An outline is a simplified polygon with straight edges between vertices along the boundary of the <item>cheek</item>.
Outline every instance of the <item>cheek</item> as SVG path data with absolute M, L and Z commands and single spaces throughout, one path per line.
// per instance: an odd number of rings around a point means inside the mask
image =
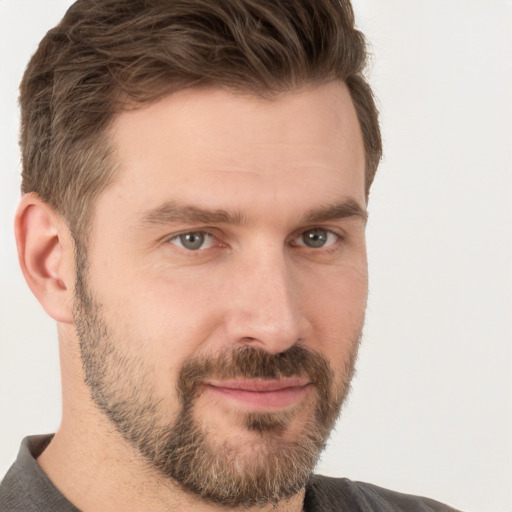
M 359 340 L 364 321 L 367 298 L 367 291 L 368 281 L 365 266 L 358 269 L 350 268 L 341 269 L 322 279 L 316 278 L 314 284 L 308 287 L 307 301 L 310 321 L 313 328 L 313 340 L 317 345 L 316 349 L 326 354 L 331 360 L 334 367 L 338 367 L 348 361 Z
M 334 325 L 338 322 L 348 325 L 358 325 L 364 316 L 366 306 L 368 286 L 368 279 L 366 266 L 362 264 L 357 266 L 341 266 L 325 272 L 316 272 L 303 279 L 302 288 L 302 293 L 306 301 L 315 312 L 315 316 L 323 319 L 325 325 Z
M 180 286 L 176 281 L 168 284 L 160 282 L 148 289 L 142 289 L 137 297 L 132 298 L 125 314 L 125 320 L 140 336 L 143 347 L 146 353 L 152 353 L 158 357 L 162 357 L 172 362 L 173 366 L 178 366 L 198 348 L 206 338 L 213 327 L 213 321 L 208 311 L 212 301 L 203 294 L 194 293 L 194 288 Z
M 174 389 L 176 376 L 183 364 L 207 338 L 215 327 L 210 309 L 214 303 L 210 294 L 205 291 L 200 278 L 196 280 L 181 279 L 179 273 L 172 278 L 162 275 L 158 276 L 141 270 L 125 274 L 112 267 L 108 280 L 102 280 L 99 271 L 95 274 L 91 273 L 89 285 L 96 300 L 100 303 L 102 315 L 107 325 L 109 333 L 121 353 L 130 359 L 140 361 L 151 374 L 152 381 L 161 394 L 168 395 L 170 388 Z

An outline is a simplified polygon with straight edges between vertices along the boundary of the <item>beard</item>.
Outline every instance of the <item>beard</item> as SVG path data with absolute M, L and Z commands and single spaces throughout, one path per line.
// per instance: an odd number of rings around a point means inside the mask
M 298 343 L 278 355 L 248 346 L 238 346 L 220 353 L 189 357 L 182 366 L 177 377 L 176 390 L 180 409 L 171 419 L 165 406 L 166 398 L 156 391 L 153 376 L 154 368 L 142 357 L 120 351 L 126 335 L 114 330 L 103 317 L 101 305 L 96 302 L 85 281 L 85 262 L 78 262 L 74 315 L 86 384 L 96 405 L 112 423 L 125 440 L 139 452 L 148 463 L 162 475 L 178 484 L 185 490 L 203 499 L 222 506 L 237 507 L 264 506 L 288 499 L 303 489 L 315 466 L 348 394 L 360 338 L 360 331 L 352 341 L 350 357 L 336 377 L 325 356 Z M 197 403 L 207 381 L 229 379 L 275 379 L 294 376 L 308 378 L 314 390 L 313 396 L 291 409 L 274 412 L 235 412 L 233 420 L 251 433 L 251 440 L 241 446 L 206 427 L 207 415 L 200 421 L 197 417 Z M 301 417 L 301 427 L 290 436 L 289 427 Z

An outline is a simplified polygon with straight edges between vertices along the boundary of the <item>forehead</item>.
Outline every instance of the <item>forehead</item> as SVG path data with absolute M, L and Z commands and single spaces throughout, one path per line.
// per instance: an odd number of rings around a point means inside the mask
M 215 89 L 189 89 L 178 92 L 144 108 L 120 114 L 113 125 L 112 136 L 119 170 L 117 179 L 105 194 L 124 200 L 130 209 L 142 210 L 173 199 L 192 204 L 197 201 L 207 208 L 225 208 L 227 202 L 240 211 L 257 200 L 280 201 L 283 207 L 294 194 L 305 199 L 308 188 L 312 196 L 323 196 L 321 202 L 334 202 L 342 195 L 347 195 L 364 204 L 364 149 L 358 121 L 348 90 L 343 83 L 333 83 L 288 93 L 271 100 Z

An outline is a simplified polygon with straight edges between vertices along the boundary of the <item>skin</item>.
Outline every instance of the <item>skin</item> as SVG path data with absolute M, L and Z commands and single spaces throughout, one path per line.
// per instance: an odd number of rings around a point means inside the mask
M 271 101 L 214 89 L 184 90 L 147 107 L 120 114 L 111 129 L 119 168 L 117 178 L 97 197 L 88 244 L 88 286 L 101 306 L 104 319 L 120 334 L 121 353 L 140 358 L 151 371 L 152 386 L 170 423 L 179 407 L 174 386 L 179 369 L 190 356 L 216 354 L 232 347 L 248 345 L 276 354 L 298 343 L 325 355 L 339 384 L 344 376 L 344 367 L 356 350 L 364 319 L 367 291 L 365 215 L 364 150 L 356 114 L 346 86 L 335 82 L 289 93 Z M 151 468 L 120 435 L 92 401 L 83 374 L 73 316 L 75 265 L 72 239 L 64 219 L 31 193 L 22 198 L 15 223 L 21 266 L 28 283 L 47 312 L 58 322 L 63 384 L 63 421 L 54 439 L 37 461 L 61 491 L 84 512 L 99 510 L 222 510 L 185 492 Z M 214 434 L 213 443 L 227 442 L 250 458 L 250 446 L 258 442 L 258 433 L 249 431 L 239 419 L 241 413 L 252 410 L 298 409 L 283 435 L 290 440 L 299 435 L 314 407 L 315 395 L 308 389 L 296 394 L 292 402 L 266 404 L 258 394 L 255 402 L 207 388 L 197 399 L 195 415 Z M 206 231 L 205 245 L 195 251 L 184 248 L 179 235 Z M 328 236 L 325 246 L 317 248 L 307 247 L 302 234 L 316 228 Z M 231 219 L 191 217 L 186 207 L 230 213 Z M 303 492 L 281 504 L 274 510 L 302 510 Z

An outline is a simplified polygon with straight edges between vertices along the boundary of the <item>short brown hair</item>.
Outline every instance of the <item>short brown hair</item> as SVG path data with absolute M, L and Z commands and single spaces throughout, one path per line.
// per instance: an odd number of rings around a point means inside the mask
M 46 34 L 26 70 L 20 90 L 22 120 L 21 141 L 23 168 L 22 192 L 27 193 L 33 191 L 65 217 L 76 238 L 82 235 L 94 199 L 107 185 L 115 173 L 108 138 L 108 128 L 116 113 L 131 106 L 151 102 L 180 89 L 205 85 L 271 97 L 302 87 L 334 80 L 344 81 L 349 88 L 362 131 L 366 156 L 366 180 L 367 194 L 374 177 L 382 152 L 378 116 L 371 90 L 363 75 L 367 56 L 364 36 L 355 28 L 353 11 L 349 0 L 78 0 L 69 9 L 60 23 Z

